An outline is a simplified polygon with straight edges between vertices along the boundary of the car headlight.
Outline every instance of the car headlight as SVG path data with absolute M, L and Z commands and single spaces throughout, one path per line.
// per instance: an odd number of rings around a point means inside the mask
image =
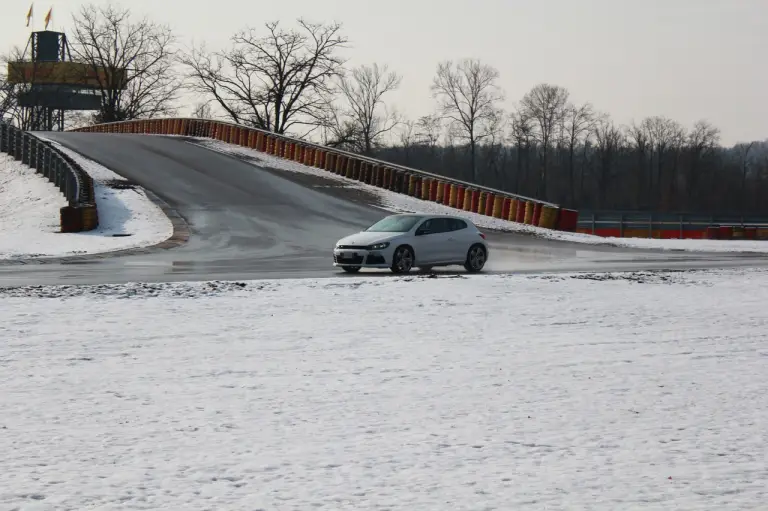
M 389 242 L 382 242 L 384 243 L 380 243 L 374 244 L 368 247 L 369 250 L 382 250 L 387 248 L 390 244 Z

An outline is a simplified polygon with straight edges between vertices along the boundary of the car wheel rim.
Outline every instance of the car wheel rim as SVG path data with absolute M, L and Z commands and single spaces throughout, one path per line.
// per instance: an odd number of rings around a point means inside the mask
M 470 265 L 473 269 L 477 270 L 482 268 L 485 262 L 485 253 L 481 248 L 477 247 L 470 252 Z
M 398 261 L 397 266 L 399 270 L 404 271 L 410 270 L 413 263 L 413 259 L 409 250 L 405 249 L 400 249 L 398 256 Z

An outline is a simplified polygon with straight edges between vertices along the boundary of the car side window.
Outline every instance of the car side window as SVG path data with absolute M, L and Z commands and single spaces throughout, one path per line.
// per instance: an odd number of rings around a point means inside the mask
M 450 220 L 451 224 L 451 231 L 455 231 L 462 230 L 467 228 L 467 224 L 463 220 L 457 219 L 452 219 Z
M 426 234 L 436 234 L 448 232 L 451 230 L 450 219 L 438 218 L 433 218 L 425 221 L 417 230 Z

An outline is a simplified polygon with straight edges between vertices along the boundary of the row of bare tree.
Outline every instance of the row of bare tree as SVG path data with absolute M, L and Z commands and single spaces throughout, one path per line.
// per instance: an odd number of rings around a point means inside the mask
M 768 150 L 763 143 L 743 144 L 731 149 L 721 148 L 719 129 L 702 120 L 689 129 L 665 117 L 652 117 L 622 127 L 588 103 L 573 103 L 566 88 L 543 83 L 524 94 L 513 112 L 503 111 L 504 96 L 496 69 L 478 60 L 449 61 L 438 64 L 430 91 L 435 101 L 434 114 L 409 120 L 387 105 L 387 95 L 400 86 L 401 76 L 378 63 L 348 68 L 342 54 L 349 42 L 338 23 L 312 23 L 300 19 L 290 28 L 279 22 L 268 22 L 261 31 L 251 27 L 234 34 L 228 47 L 210 51 L 204 44 L 181 50 L 171 30 L 113 5 L 101 6 L 87 5 L 73 17 L 69 39 L 74 58 L 96 69 L 129 69 L 127 87 L 120 91 L 109 74 L 99 88 L 103 98 L 101 109 L 89 119 L 73 118 L 72 123 L 103 122 L 176 114 L 179 97 L 185 91 L 196 98 L 194 116 L 225 119 L 245 125 L 314 140 L 330 145 L 580 208 L 768 212 L 768 202 L 760 199 L 768 189 Z M 0 78 L 0 116 L 13 119 L 24 128 L 23 112 L 13 99 L 28 84 L 11 86 Z M 9 59 L 19 59 L 19 51 Z

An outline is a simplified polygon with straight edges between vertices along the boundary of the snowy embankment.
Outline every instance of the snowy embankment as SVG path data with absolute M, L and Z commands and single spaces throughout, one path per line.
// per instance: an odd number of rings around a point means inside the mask
M 78 233 L 60 233 L 59 209 L 68 203 L 57 187 L 41 175 L 7 155 L 0 155 L 0 259 L 16 259 L 32 257 L 56 257 L 83 254 L 94 254 L 155 245 L 164 241 L 173 235 L 173 225 L 160 208 L 151 201 L 143 190 L 133 187 L 121 187 L 126 180 L 100 165 L 60 146 L 61 150 L 66 152 L 79 162 L 93 179 L 99 218 L 99 226 L 96 230 Z
M 249 158 L 256 164 L 286 171 L 314 175 L 340 182 L 350 187 L 364 190 L 379 197 L 383 208 L 395 212 L 421 212 L 431 214 L 460 214 L 482 228 L 531 234 L 550 239 L 594 245 L 608 245 L 647 249 L 712 252 L 749 252 L 768 253 L 768 241 L 742 240 L 721 241 L 717 240 L 675 240 L 616 238 L 608 238 L 578 233 L 568 233 L 540 228 L 457 210 L 443 205 L 396 193 L 333 174 L 326 171 L 273 156 L 251 149 L 205 138 L 196 137 L 196 143 L 217 151 Z
M 0 289 L 0 383 L 0 509 L 323 509 L 494 510 L 591 509 L 697 510 L 756 509 L 768 502 L 768 314 L 768 271 L 651 274 L 382 278 Z

